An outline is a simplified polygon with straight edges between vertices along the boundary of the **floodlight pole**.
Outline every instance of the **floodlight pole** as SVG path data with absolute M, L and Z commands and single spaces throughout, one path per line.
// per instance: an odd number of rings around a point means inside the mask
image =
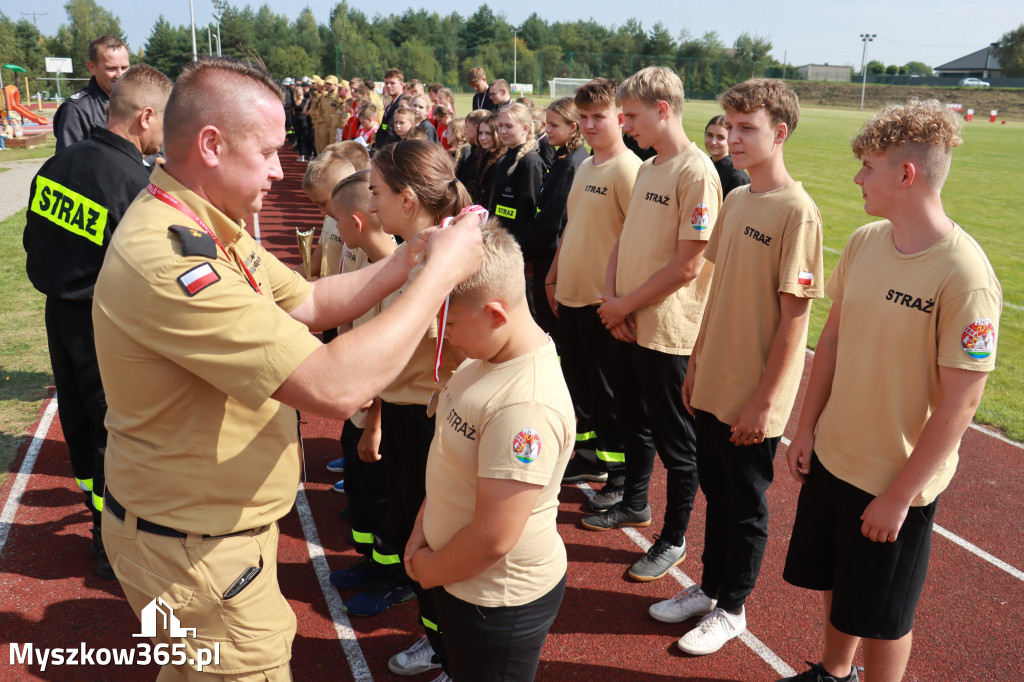
M 198 61 L 197 45 L 194 14 L 194 4 L 193 0 L 189 0 L 190 7 L 191 29 L 192 50 L 193 62 Z
M 874 40 L 877 36 L 877 34 L 868 34 L 860 34 L 863 43 L 862 60 L 862 91 L 860 109 L 864 109 L 866 88 L 866 52 L 868 43 Z
M 208 38 L 208 55 L 212 55 L 212 34 L 211 27 L 207 24 Z
M 514 56 L 514 65 L 513 84 L 511 89 L 514 91 L 515 84 L 517 83 L 517 35 L 519 31 L 517 29 L 513 29 Z
M 220 23 L 223 15 L 220 13 L 214 13 L 213 16 L 217 23 L 217 30 L 218 48 L 217 55 L 218 57 L 222 56 L 221 43 L 221 36 Z

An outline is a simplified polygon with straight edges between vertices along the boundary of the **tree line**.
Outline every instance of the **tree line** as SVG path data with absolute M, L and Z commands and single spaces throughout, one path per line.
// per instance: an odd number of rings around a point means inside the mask
M 553 23 L 534 13 L 517 27 L 484 3 L 470 16 L 409 9 L 401 14 L 367 16 L 344 0 L 333 6 L 326 24 L 318 23 L 308 6 L 293 19 L 272 11 L 268 5 L 240 7 L 223 0 L 215 5 L 220 17 L 221 52 L 228 56 L 261 59 L 276 77 L 337 74 L 343 77 L 357 75 L 379 79 L 388 67 L 402 68 L 408 78 L 441 82 L 458 90 L 464 87 L 465 72 L 472 66 L 483 66 L 491 78 L 502 77 L 543 87 L 546 79 L 557 77 L 589 78 L 599 75 L 622 78 L 652 63 L 676 68 L 692 92 L 712 95 L 740 80 L 760 75 L 799 79 L 796 69 L 771 57 L 772 42 L 766 37 L 744 32 L 729 46 L 713 30 L 696 37 L 685 29 L 674 36 L 661 21 L 647 29 L 636 17 L 608 27 L 592 19 Z M 0 63 L 15 63 L 27 69 L 29 78 L 53 77 L 44 70 L 44 56 L 73 57 L 75 77 L 88 77 L 85 65 L 88 42 L 102 34 L 124 35 L 118 18 L 93 0 L 66 0 L 67 22 L 52 36 L 43 36 L 29 20 L 13 20 L 0 12 Z M 189 26 L 175 26 L 159 15 L 143 45 L 129 45 L 133 61 L 143 61 L 174 77 L 191 57 L 191 34 Z M 1024 67 L 1024 25 L 1004 35 L 997 48 L 1006 75 Z M 870 73 L 932 75 L 930 66 L 915 60 L 899 67 L 872 60 L 865 68 Z M 196 26 L 200 54 L 217 51 L 215 27 Z

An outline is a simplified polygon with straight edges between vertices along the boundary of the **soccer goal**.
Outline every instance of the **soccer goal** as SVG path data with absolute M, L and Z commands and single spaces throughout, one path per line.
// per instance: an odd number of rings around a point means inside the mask
M 589 82 L 592 79 L 586 78 L 555 78 L 548 81 L 552 99 L 568 96 L 572 96 L 579 87 Z

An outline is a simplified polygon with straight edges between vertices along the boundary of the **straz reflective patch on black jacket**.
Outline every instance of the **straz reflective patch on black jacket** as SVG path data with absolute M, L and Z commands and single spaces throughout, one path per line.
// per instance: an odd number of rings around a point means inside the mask
M 30 210 L 57 225 L 98 245 L 102 245 L 107 218 L 107 209 L 86 197 L 42 176 L 37 176 L 35 192 L 30 203 Z

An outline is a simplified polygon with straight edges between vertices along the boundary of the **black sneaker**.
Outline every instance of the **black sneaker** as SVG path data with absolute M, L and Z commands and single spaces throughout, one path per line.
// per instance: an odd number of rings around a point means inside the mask
M 406 581 L 396 582 L 389 578 L 382 578 L 369 585 L 364 591 L 344 602 L 345 609 L 349 614 L 357 616 L 373 616 L 381 614 L 393 605 L 401 604 L 410 601 L 416 597 L 410 583 Z
M 597 494 L 590 498 L 589 503 L 590 508 L 595 512 L 605 512 L 613 506 L 622 501 L 625 487 L 608 482 Z
M 572 483 L 585 481 L 594 482 L 603 482 L 607 480 L 608 474 L 604 467 L 581 456 L 577 455 L 570 460 L 562 479 L 562 483 Z
M 806 662 L 810 669 L 803 672 L 797 675 L 781 679 L 777 682 L 859 682 L 859 674 L 857 666 L 852 666 L 851 672 L 848 676 L 839 678 L 829 674 L 821 663 L 817 664 Z
M 686 543 L 684 538 L 682 545 L 678 546 L 673 545 L 657 535 L 653 544 L 643 557 L 633 564 L 628 573 L 632 579 L 643 582 L 656 580 L 665 576 L 669 570 L 683 561 L 686 556 Z
M 651 524 L 651 508 L 648 503 L 643 510 L 637 511 L 623 507 L 623 503 L 617 503 L 605 512 L 585 517 L 581 522 L 583 527 L 590 530 L 603 531 L 623 527 L 644 527 Z
M 365 556 L 346 569 L 334 571 L 330 574 L 329 579 L 332 585 L 339 589 L 348 590 L 361 589 L 384 575 L 384 569 L 369 556 Z

